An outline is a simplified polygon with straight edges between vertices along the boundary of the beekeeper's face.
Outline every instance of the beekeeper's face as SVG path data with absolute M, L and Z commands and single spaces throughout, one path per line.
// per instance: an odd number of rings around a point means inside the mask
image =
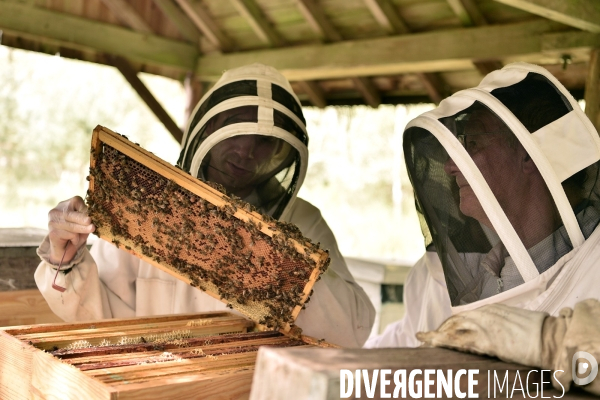
M 485 111 L 472 113 L 466 125 L 464 132 L 459 138 L 481 173 L 506 214 L 511 220 L 511 215 L 517 215 L 520 202 L 524 200 L 527 183 L 524 175 L 523 162 L 527 162 L 528 157 L 522 146 L 518 143 L 509 129 L 500 119 L 490 112 Z M 454 177 L 459 188 L 460 202 L 460 209 L 463 214 L 473 218 L 493 229 L 486 214 L 468 182 L 452 160 L 448 159 L 444 168 L 446 173 Z
M 283 147 L 283 141 L 274 137 L 261 135 L 243 134 L 226 139 L 216 144 L 210 151 L 208 155 L 208 166 L 206 172 L 208 180 L 222 184 L 230 192 L 242 198 L 246 196 L 272 172 L 271 161 L 276 160 Z M 222 113 L 212 122 L 219 127 L 234 124 L 232 123 L 250 121 L 256 118 L 254 110 L 241 108 Z

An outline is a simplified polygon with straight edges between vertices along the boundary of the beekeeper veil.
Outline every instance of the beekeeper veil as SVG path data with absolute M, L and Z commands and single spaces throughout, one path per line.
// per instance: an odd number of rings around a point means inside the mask
M 441 260 L 452 306 L 469 304 L 513 289 L 546 273 L 554 273 L 552 266 L 586 240 L 600 222 L 598 163 L 600 156 L 600 140 L 594 128 L 568 91 L 544 68 L 524 63 L 516 63 L 487 75 L 478 87 L 459 92 L 441 102 L 439 107 L 416 118 L 408 124 L 404 134 L 403 144 L 408 172 L 414 189 L 416 203 L 428 249 L 435 249 Z
M 300 103 L 286 78 L 273 68 L 262 64 L 253 64 L 226 71 L 213 87 L 202 98 L 190 116 L 184 135 L 178 165 L 193 176 L 222 184 L 230 193 L 242 198 L 259 208 L 261 212 L 269 214 L 275 218 L 280 218 L 296 196 L 305 176 L 308 159 L 306 127 Z

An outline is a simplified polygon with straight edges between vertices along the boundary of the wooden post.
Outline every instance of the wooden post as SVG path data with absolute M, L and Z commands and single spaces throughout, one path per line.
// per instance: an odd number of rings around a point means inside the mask
M 194 73 L 188 72 L 184 81 L 184 86 L 186 98 L 186 104 L 184 124 L 183 128 L 184 132 L 187 127 L 187 123 L 194 109 L 201 98 L 204 94 L 205 84 L 196 79 Z
M 586 81 L 584 98 L 586 103 L 585 112 L 598 132 L 600 132 L 600 48 L 592 49 L 590 56 L 588 73 Z

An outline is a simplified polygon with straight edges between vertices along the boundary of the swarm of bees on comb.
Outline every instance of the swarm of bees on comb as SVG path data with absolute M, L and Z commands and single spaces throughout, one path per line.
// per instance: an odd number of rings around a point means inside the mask
M 238 198 L 228 196 L 220 185 L 201 181 L 166 163 L 120 135 L 102 127 L 97 127 L 94 132 L 89 180 L 90 186 L 86 198 L 89 214 L 96 227 L 96 234 L 215 297 L 251 318 L 265 329 L 289 331 L 295 319 L 308 300 L 314 284 L 330 263 L 327 253 L 302 235 L 295 225 L 277 221 L 265 215 L 258 214 L 254 207 Z

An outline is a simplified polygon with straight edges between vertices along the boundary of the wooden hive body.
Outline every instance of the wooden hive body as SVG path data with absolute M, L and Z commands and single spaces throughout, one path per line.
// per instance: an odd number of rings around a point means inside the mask
M 43 399 L 241 399 L 248 398 L 258 348 L 262 346 L 286 347 L 291 346 L 331 346 L 307 337 L 294 338 L 275 331 L 252 331 L 254 322 L 230 312 L 208 312 L 200 314 L 118 319 L 77 323 L 46 324 L 3 328 L 0 332 L 0 398 L 5 400 L 34 398 Z

